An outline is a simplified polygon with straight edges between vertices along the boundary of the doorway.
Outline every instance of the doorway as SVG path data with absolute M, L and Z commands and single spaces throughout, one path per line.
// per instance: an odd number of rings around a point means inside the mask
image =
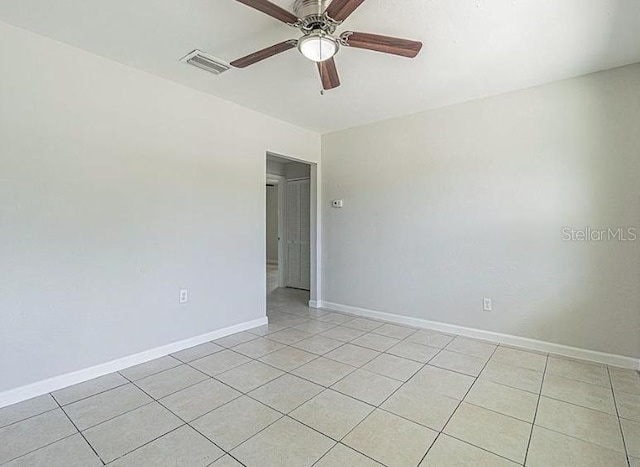
M 281 296 L 294 295 L 307 304 L 312 286 L 312 223 L 314 213 L 312 195 L 312 172 L 310 164 L 268 154 L 266 168 L 266 259 L 267 299 Z

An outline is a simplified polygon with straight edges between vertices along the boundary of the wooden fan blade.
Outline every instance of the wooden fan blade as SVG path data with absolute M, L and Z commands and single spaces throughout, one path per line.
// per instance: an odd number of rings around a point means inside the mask
M 321 77 L 323 88 L 325 90 L 330 90 L 336 88 L 340 86 L 340 81 L 335 62 L 333 57 L 325 61 L 317 63 L 319 72 Z
M 267 0 L 236 0 L 239 2 L 264 13 L 287 24 L 293 24 L 297 22 L 298 18 L 290 12 Z
M 347 32 L 341 36 L 346 40 L 346 44 L 351 47 L 365 49 L 402 56 L 410 58 L 415 58 L 423 47 L 421 42 L 380 35 L 354 32 Z
M 350 16 L 365 0 L 333 0 L 327 8 L 325 12 L 329 17 L 336 21 L 341 22 Z
M 297 45 L 295 40 L 289 40 L 261 50 L 236 60 L 230 63 L 234 68 L 245 68 L 266 59 L 293 48 Z

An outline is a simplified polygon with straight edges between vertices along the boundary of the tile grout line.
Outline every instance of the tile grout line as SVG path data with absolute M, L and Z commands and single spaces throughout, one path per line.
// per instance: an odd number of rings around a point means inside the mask
M 75 423 L 60 404 L 59 404 L 57 400 L 56 399 L 56 403 L 58 403 L 60 409 L 64 414 L 77 431 L 97 457 L 103 465 L 106 465 L 106 463 L 87 439 L 82 431 L 78 429 L 77 425 Z
M 423 364 L 421 368 L 414 373 L 410 378 L 395 390 L 377 406 L 372 406 L 375 408 L 371 412 L 343 436 L 340 441 L 341 445 L 344 439 L 355 430 L 367 419 L 377 410 L 381 410 L 385 412 L 385 413 L 389 413 L 412 423 L 414 423 L 424 427 L 424 426 L 406 418 L 401 416 L 399 416 L 381 408 L 382 405 L 399 390 L 412 379 L 416 376 L 415 375 L 427 366 L 429 362 Z M 370 458 L 370 457 L 354 448 L 345 444 L 348 447 L 361 454 L 366 456 L 366 457 Z M 438 355 L 443 349 L 442 348 L 432 357 L 428 360 L 430 361 Z M 427 450 L 427 452 L 436 440 L 438 436 L 437 434 L 431 446 Z M 428 427 L 425 427 L 430 430 L 435 431 Z M 374 460 L 382 464 L 380 461 L 373 459 Z
M 421 459 L 420 463 L 422 463 L 435 443 L 436 443 L 441 434 L 446 434 L 444 431 L 451 420 L 455 414 L 458 410 L 462 403 L 469 393 L 486 367 L 488 363 L 495 353 L 498 347 L 496 346 L 491 354 L 476 377 L 473 377 L 474 379 L 472 383 L 468 389 L 458 403 L 456 407 L 448 418 L 439 432 L 431 445 L 425 453 Z M 462 441 L 468 444 L 472 444 L 465 441 Z
M 525 453 L 525 457 L 522 465 L 526 465 L 529 453 L 532 438 L 536 420 L 538 412 L 544 384 L 549 358 L 548 354 L 545 361 L 545 367 L 543 373 L 543 377 L 540 388 L 536 405 L 536 409 L 534 413 L 534 417 L 532 423 L 530 434 Z
M 617 401 L 613 387 L 613 384 L 610 370 L 608 365 L 607 368 L 607 373 L 608 375 L 614 402 L 614 405 L 616 412 L 622 440 L 627 462 L 627 466 L 630 467 L 630 455 L 626 443 L 626 441 L 622 425 L 622 421 L 619 413 Z

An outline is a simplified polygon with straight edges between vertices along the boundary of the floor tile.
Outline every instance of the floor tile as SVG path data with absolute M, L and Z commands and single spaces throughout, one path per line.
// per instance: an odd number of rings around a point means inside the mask
M 538 403 L 538 395 L 517 389 L 487 381 L 476 381 L 464 400 L 469 403 L 506 415 L 522 420 L 529 423 L 533 423 Z
M 193 385 L 204 380 L 209 379 L 207 375 L 187 365 L 182 365 L 147 377 L 140 380 L 136 381 L 136 385 L 152 397 L 158 399 Z
M 523 368 L 499 363 L 489 360 L 479 377 L 480 380 L 487 380 L 499 383 L 504 385 L 534 393 L 540 394 L 544 373 Z
M 415 381 L 410 381 L 397 390 L 393 395 L 382 404 L 381 408 L 437 431 L 441 431 L 460 403 L 458 400 L 430 391 L 426 390 L 422 385 Z
M 478 376 L 484 367 L 486 362 L 484 359 L 446 350 L 443 350 L 429 362 L 429 365 L 454 371 L 472 376 Z
M 289 328 L 269 335 L 269 339 L 283 344 L 289 345 L 311 337 L 313 334 L 297 329 L 293 328 Z
M 266 336 L 280 331 L 287 328 L 285 326 L 272 323 L 268 323 L 268 324 L 251 329 L 246 332 L 260 336 Z
M 214 379 L 208 379 L 199 383 L 177 392 L 159 400 L 159 402 L 185 421 L 189 422 L 223 405 L 240 396 L 240 392 Z
M 347 327 L 341 326 L 337 326 L 322 333 L 322 336 L 337 340 L 344 342 L 348 342 L 360 337 L 366 332 L 355 329 Z
M 542 354 L 515 349 L 509 347 L 499 346 L 491 358 L 491 361 L 501 364 L 514 366 L 540 372 L 544 372 L 546 366 L 547 356 Z
M 387 350 L 395 345 L 400 341 L 397 339 L 389 337 L 371 333 L 362 336 L 352 341 L 351 343 L 360 346 L 374 350 L 382 352 Z
M 182 424 L 179 418 L 172 414 L 159 404 L 154 402 L 127 413 L 89 429 L 83 433 L 86 439 L 105 462 L 110 462 L 158 437 L 170 432 Z
M 284 344 L 266 338 L 258 337 L 258 338 L 233 347 L 233 351 L 237 352 L 246 356 L 256 359 L 278 350 L 284 348 Z
M 275 324 L 279 324 L 288 327 L 293 327 L 299 324 L 303 324 L 311 320 L 304 318 L 292 314 L 284 313 L 271 313 L 269 316 L 269 321 Z
M 523 464 L 531 431 L 531 425 L 522 421 L 476 406 L 462 402 L 445 428 L 444 433 L 518 463 Z
M 4 463 L 42 447 L 55 442 L 78 432 L 60 408 L 44 413 L 10 425 L 0 429 L 0 464 Z
M 535 425 L 527 457 L 527 467 L 605 467 L 623 467 L 627 465 L 626 458 L 624 454 L 553 431 Z
M 464 466 L 483 467 L 517 467 L 518 464 L 479 448 L 446 435 L 441 434 L 429 451 L 422 462 L 419 467 L 460 467 Z
M 285 374 L 267 384 L 264 385 L 249 393 L 251 397 L 285 414 L 290 412 L 321 392 L 324 388 L 316 384 L 289 374 Z
M 129 381 L 118 373 L 112 373 L 53 392 L 52 396 L 57 400 L 59 404 L 63 406 L 79 400 L 122 385 L 129 383 Z
M 366 332 L 370 332 L 382 326 L 384 323 L 364 318 L 356 318 L 345 322 L 341 325 L 349 327 L 360 330 Z
M 226 451 L 229 451 L 274 422 L 279 419 L 282 415 L 276 411 L 246 396 L 242 396 L 192 422 L 190 425 Z
M 342 444 L 338 444 L 328 452 L 319 462 L 314 465 L 314 467 L 384 467 L 383 465 L 365 456 Z
M 229 455 L 225 455 L 225 456 L 221 458 L 212 464 L 211 465 L 210 467 L 244 467 L 244 466 Z
M 432 392 L 453 398 L 461 401 L 465 396 L 475 380 L 473 377 L 427 365 L 413 376 L 412 381 L 414 381 L 422 387 L 428 392 Z
M 604 413 L 542 396 L 540 400 L 536 420 L 536 425 L 559 432 L 617 451 L 624 452 L 622 438 L 618 418 Z
M 224 452 L 192 428 L 188 426 L 183 426 L 122 457 L 108 467 L 141 467 L 145 466 L 162 467 L 174 467 L 178 466 L 201 467 L 209 466 L 214 461 L 223 456 Z
M 190 363 L 190 365 L 210 376 L 214 376 L 251 361 L 248 357 L 229 350 L 225 350 L 194 361 Z
M 559 376 L 551 373 L 547 373 L 544 378 L 542 389 L 542 395 L 574 404 L 615 415 L 617 414 L 612 391 L 610 388 L 583 382 Z
M 239 333 L 233 334 L 213 341 L 214 343 L 222 346 L 228 348 L 233 347 L 246 342 L 256 339 L 258 336 L 249 332 L 245 331 Z
M 293 374 L 321 385 L 327 387 L 332 385 L 355 370 L 352 366 L 321 357 L 292 371 Z
M 575 360 L 553 356 L 549 356 L 547 364 L 547 372 L 568 378 L 593 384 L 601 385 L 606 387 L 610 387 L 609 375 L 605 366 L 582 361 Z
M 303 340 L 293 344 L 294 347 L 319 355 L 323 355 L 343 345 L 343 342 L 325 337 L 320 335 L 316 335 L 308 339 Z
M 407 338 L 407 341 L 411 342 L 415 342 L 420 344 L 429 346 L 437 348 L 443 348 L 447 345 L 453 340 L 455 336 L 453 336 L 429 330 L 420 330 Z
M 622 419 L 620 421 L 621 423 L 627 450 L 628 454 L 633 457 L 640 457 L 640 422 L 631 421 L 631 420 Z
M 497 347 L 497 345 L 482 341 L 459 336 L 457 336 L 446 346 L 446 350 L 460 353 L 480 358 L 486 361 L 492 356 Z
M 391 324 L 385 324 L 382 326 L 377 328 L 372 331 L 373 333 L 378 334 L 397 339 L 404 339 L 417 332 L 417 329 L 402 326 Z
M 326 322 L 338 325 L 351 320 L 354 317 L 337 313 L 328 313 L 317 318 L 318 321 Z
M 380 355 L 362 367 L 362 369 L 405 382 L 419 370 L 423 367 L 423 364 L 393 355 L 385 354 Z
M 185 363 L 187 363 L 214 353 L 224 350 L 224 347 L 218 345 L 211 342 L 208 342 L 171 354 L 171 356 Z
M 633 394 L 619 391 L 615 393 L 615 399 L 619 414 L 620 417 L 640 422 L 640 392 Z
M 135 381 L 166 370 L 179 366 L 182 362 L 170 356 L 165 356 L 160 358 L 153 360 L 119 371 L 120 374 L 131 381 Z
M 317 358 L 317 355 L 292 347 L 287 346 L 285 348 L 278 350 L 259 359 L 262 362 L 270 365 L 284 371 L 289 372 Z
M 76 434 L 68 437 L 18 458 L 13 461 L 2 465 L 5 467 L 35 467 L 39 466 L 54 467 L 101 467 L 103 464 L 98 457 L 80 434 Z
M 130 383 L 129 384 L 115 388 L 81 400 L 63 407 L 66 413 L 76 426 L 81 431 L 149 403 L 154 400 L 134 385 Z
M 322 316 L 324 316 L 332 312 L 324 310 L 319 309 L 309 308 L 307 308 L 305 312 L 304 311 L 304 316 L 309 318 L 312 319 L 316 319 Z
M 245 364 L 218 375 L 215 377 L 220 381 L 244 393 L 251 391 L 269 382 L 282 375 L 282 371 L 258 361 L 252 361 Z
M 438 349 L 413 342 L 407 341 L 402 341 L 386 351 L 387 353 L 420 362 L 421 363 L 428 363 L 439 351 Z
M 278 467 L 287 466 L 310 467 L 335 445 L 334 441 L 288 417 L 284 417 L 232 451 L 231 454 L 248 467 Z M 295 443 L 290 442 L 295 439 Z
M 325 357 L 343 363 L 356 367 L 360 367 L 372 360 L 380 354 L 380 352 L 370 349 L 350 344 L 348 343 L 326 354 Z
M 373 411 L 374 408 L 362 402 L 329 389 L 321 393 L 295 410 L 289 416 L 305 424 L 338 441 L 340 440 L 368 415 Z
M 611 380 L 614 390 L 634 394 L 640 394 L 640 373 L 636 371 L 627 369 L 622 369 L 611 367 L 609 369 Z
M 402 382 L 374 373 L 360 369 L 358 369 L 332 386 L 332 389 L 372 405 L 378 406 L 403 384 Z
M 8 425 L 57 408 L 59 406 L 50 394 L 46 394 L 25 401 L 2 408 L 0 408 L 0 428 Z
M 322 322 L 314 320 L 293 326 L 296 329 L 312 334 L 317 334 L 323 332 L 336 326 L 335 324 Z
M 344 438 L 344 444 L 376 460 L 389 467 L 399 467 L 414 466 L 419 463 L 437 436 L 436 432 L 417 424 L 378 409 L 369 416 Z
M 630 467 L 640 467 L 640 458 L 638 458 L 630 457 L 629 460 Z

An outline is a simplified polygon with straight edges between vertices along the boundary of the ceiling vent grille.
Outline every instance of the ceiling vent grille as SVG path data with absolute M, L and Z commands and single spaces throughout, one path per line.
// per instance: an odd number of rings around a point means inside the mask
M 219 75 L 229 70 L 230 66 L 223 62 L 223 61 L 196 49 L 181 59 L 182 62 L 187 63 L 196 67 L 214 74 L 215 75 Z

